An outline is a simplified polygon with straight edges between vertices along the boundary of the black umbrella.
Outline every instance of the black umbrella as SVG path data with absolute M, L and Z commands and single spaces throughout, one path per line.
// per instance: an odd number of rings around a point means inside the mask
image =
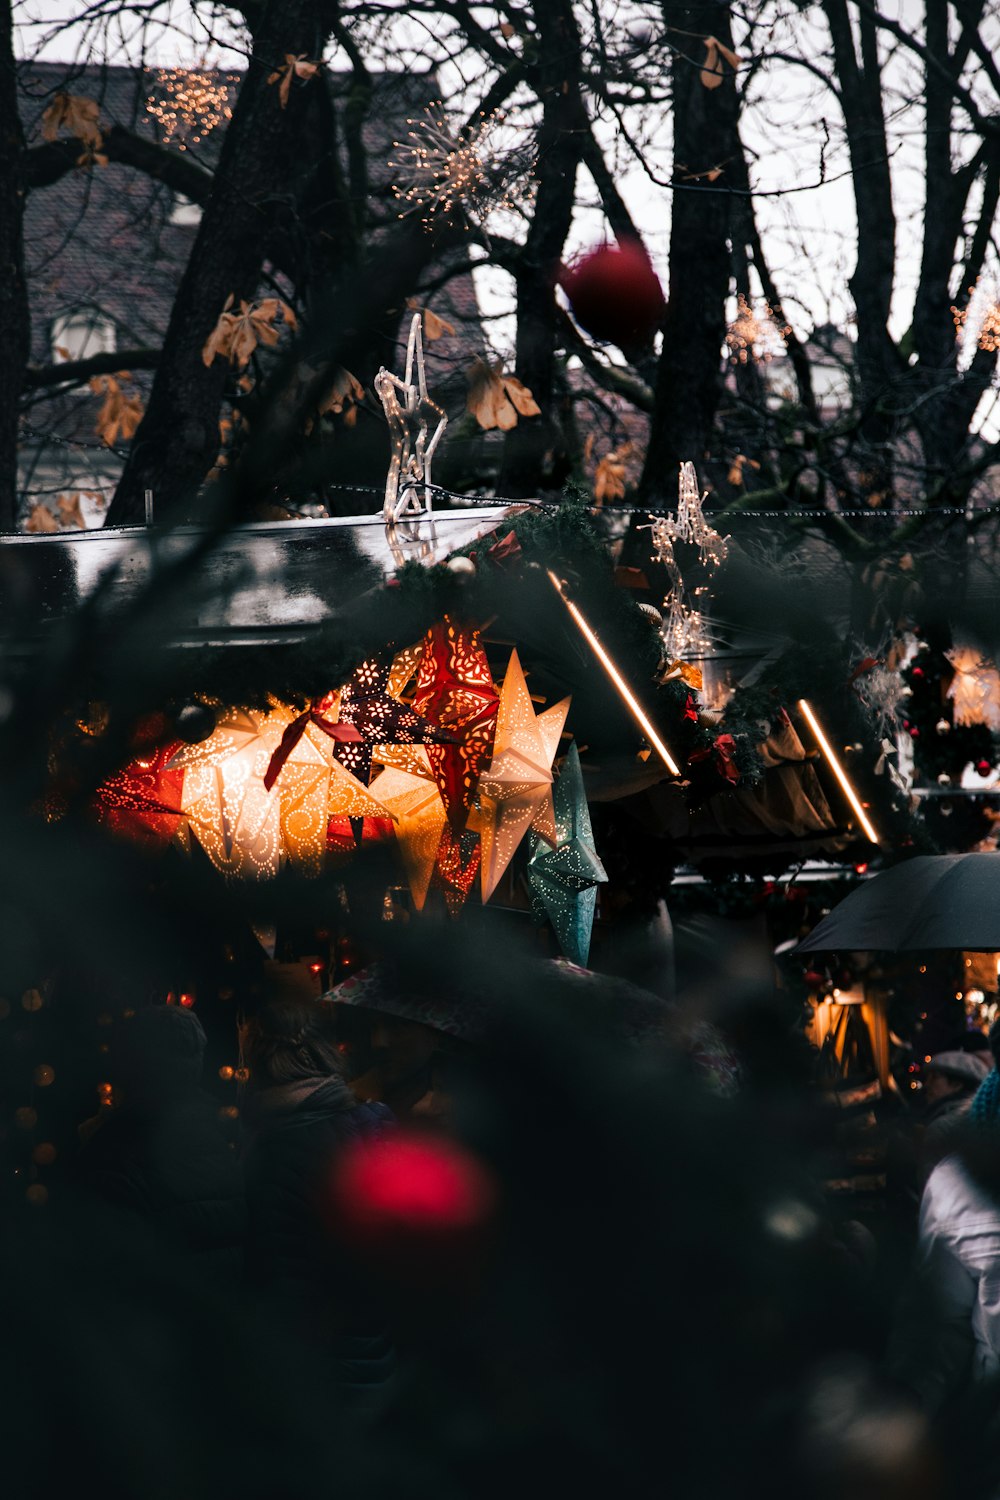
M 1000 950 L 1000 851 L 936 856 L 917 856 L 869 879 L 837 905 L 796 948 L 798 953 L 826 950 L 894 951 L 947 949 Z

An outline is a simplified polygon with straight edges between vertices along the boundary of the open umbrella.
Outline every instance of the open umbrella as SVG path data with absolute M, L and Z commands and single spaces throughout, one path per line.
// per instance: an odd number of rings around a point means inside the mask
M 890 951 L 952 949 L 991 951 L 1000 949 L 1000 851 L 936 856 L 917 856 L 869 879 L 837 905 L 795 949 L 800 953 L 824 950 Z

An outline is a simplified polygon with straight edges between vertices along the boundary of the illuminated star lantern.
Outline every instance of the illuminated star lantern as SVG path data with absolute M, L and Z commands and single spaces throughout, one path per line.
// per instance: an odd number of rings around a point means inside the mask
M 359 736 L 357 741 L 343 740 L 335 743 L 333 753 L 342 766 L 367 786 L 370 778 L 373 755 L 376 748 L 392 745 L 413 746 L 429 743 L 450 743 L 455 739 L 451 733 L 434 725 L 387 690 L 396 663 L 374 658 L 361 662 L 339 694 L 339 722 L 356 730 Z
M 421 330 L 421 313 L 415 313 L 412 319 L 407 346 L 405 373 L 402 380 L 382 367 L 375 376 L 374 387 L 383 407 L 389 428 L 391 445 L 390 465 L 386 483 L 383 515 L 386 523 L 393 523 L 408 515 L 429 514 L 432 508 L 431 467 L 432 458 L 447 425 L 447 417 L 443 409 L 430 399 L 427 389 Z
M 429 768 L 427 777 L 392 768 L 386 769 L 376 779 L 373 789 L 382 804 L 396 818 L 396 834 L 415 908 L 419 911 L 423 908 L 437 859 L 442 833 L 446 826 L 446 813 L 438 788 L 429 776 Z M 418 748 L 414 753 L 427 755 Z
M 481 880 L 483 901 L 488 900 L 529 827 L 554 844 L 556 835 L 552 798 L 552 765 L 569 708 L 569 698 L 540 714 L 535 713 L 516 650 L 512 653 L 500 696 L 493 759 L 480 778 L 477 814 L 468 824 L 480 833 L 482 844 Z
M 181 804 L 200 843 L 218 870 L 243 878 L 270 878 L 277 874 L 283 858 L 315 875 L 322 866 L 329 814 L 386 816 L 386 811 L 364 786 L 333 760 L 331 739 L 310 722 L 303 730 L 270 790 L 264 782 L 273 758 L 287 729 L 297 717 L 292 709 L 283 705 L 267 712 L 231 708 L 222 715 L 213 734 L 205 741 L 184 747 L 171 759 L 170 768 L 184 767 L 184 783 Z
M 182 808 L 183 770 L 171 768 L 172 757 L 182 748 L 181 742 L 177 741 L 157 748 L 149 753 L 135 757 L 120 770 L 101 783 L 94 794 L 93 805 L 96 818 L 111 831 L 151 845 L 178 842 L 185 850 L 190 848 L 190 829 Z
M 448 817 L 457 833 L 464 829 L 468 811 L 478 784 L 480 771 L 492 752 L 499 700 L 478 632 L 461 629 L 448 619 L 429 630 L 420 662 L 413 702 L 414 710 L 455 736 L 457 744 L 427 746 L 430 768 L 438 786 Z
M 554 803 L 557 835 L 555 849 L 550 849 L 535 835 L 532 839 L 532 850 L 528 865 L 528 880 L 534 901 L 544 909 L 553 924 L 563 955 L 583 968 L 587 965 L 596 901 L 596 885 L 607 880 L 606 872 L 596 852 L 577 747 L 572 744 L 555 786 Z

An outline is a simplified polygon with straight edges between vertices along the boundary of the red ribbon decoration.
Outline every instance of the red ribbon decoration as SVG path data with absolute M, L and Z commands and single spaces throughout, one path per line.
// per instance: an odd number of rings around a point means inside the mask
M 523 550 L 515 533 L 512 529 L 507 535 L 492 545 L 486 552 L 486 556 L 492 564 L 499 566 L 512 562 L 520 558 Z
M 363 736 L 353 725 L 329 720 L 314 706 L 298 716 L 286 729 L 278 746 L 272 755 L 264 780 L 265 789 L 270 791 L 285 764 L 310 722 L 335 741 L 354 743 L 362 742 Z M 321 706 L 329 702 L 328 696 L 318 701 Z
M 710 756 L 715 755 L 715 770 L 723 778 L 733 784 L 740 780 L 740 774 L 734 760 L 735 742 L 731 734 L 721 734 L 708 746 L 693 752 L 688 758 L 688 764 L 691 765 L 706 761 Z

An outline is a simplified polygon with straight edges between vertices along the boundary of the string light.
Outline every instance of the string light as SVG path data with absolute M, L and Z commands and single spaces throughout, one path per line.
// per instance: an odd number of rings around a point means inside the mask
M 566 606 L 571 616 L 590 646 L 646 736 L 672 775 L 680 776 L 679 768 L 665 745 L 611 658 L 577 606 L 568 598 L 558 577 L 550 569 L 547 574 L 555 589 Z
M 154 88 L 158 91 L 147 98 L 146 110 L 162 127 L 164 144 L 173 144 L 183 152 L 189 145 L 198 145 L 218 126 L 233 117 L 229 102 L 230 88 L 235 79 L 201 67 L 192 69 L 176 67 L 156 69 Z
M 843 791 L 865 834 L 871 843 L 878 844 L 879 839 L 853 787 L 840 764 L 812 709 L 806 700 L 800 698 L 798 707 L 809 726 L 825 758 Z
M 493 138 L 505 119 L 501 112 L 481 113 L 477 122 L 456 135 L 443 117 L 440 100 L 428 106 L 419 117 L 407 118 L 407 140 L 393 142 L 393 149 L 400 153 L 399 160 L 390 160 L 389 167 L 401 174 L 401 181 L 391 189 L 402 206 L 400 218 L 415 210 L 422 210 L 422 225 L 430 229 L 436 216 L 448 216 L 461 204 L 481 223 L 495 209 L 513 210 L 531 191 L 530 176 L 534 156 L 529 148 L 502 149 Z

